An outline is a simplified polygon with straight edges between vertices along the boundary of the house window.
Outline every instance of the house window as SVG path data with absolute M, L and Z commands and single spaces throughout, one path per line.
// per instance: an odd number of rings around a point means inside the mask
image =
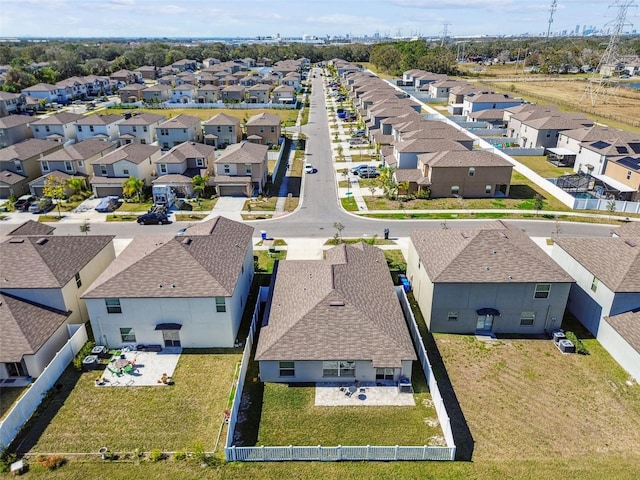
M 64 163 L 65 169 L 66 171 L 71 172 L 73 171 L 73 167 L 71 162 L 69 161 L 65 161 Z
M 392 368 L 376 368 L 376 380 L 393 380 L 394 378 L 394 369 Z
M 148 127 L 147 126 L 143 126 L 143 132 L 147 132 L 148 131 Z
M 449 311 L 448 314 L 447 320 L 450 321 L 458 321 L 458 312 L 456 311 Z
M 79 133 L 82 132 L 82 127 L 81 125 L 77 125 L 78 131 Z
M 486 185 L 485 188 L 485 193 L 487 194 L 491 194 L 492 190 L 492 186 L 490 185 Z
M 100 169 L 102 177 L 107 175 L 107 170 L 106 165 L 100 165 Z
M 264 133 L 264 127 L 260 127 L 260 133 Z
M 275 128 L 276 127 L 272 126 L 270 128 L 271 133 L 275 133 Z
M 220 313 L 226 312 L 226 306 L 225 297 L 217 297 L 215 298 L 216 310 L 219 314 Z
M 550 289 L 551 285 L 549 284 L 537 284 L 535 288 L 535 291 L 534 298 L 547 298 L 549 297 Z
M 162 174 L 166 174 L 167 172 L 167 164 L 160 164 L 160 173 Z
M 279 376 L 282 377 L 294 377 L 295 375 L 295 363 L 292 361 L 280 361 L 279 364 Z
M 83 161 L 81 160 L 76 161 L 78 162 L 78 167 L 83 167 Z
M 138 131 L 137 130 L 136 126 L 132 126 L 132 131 L 134 132 Z
M 126 328 L 120 328 L 121 341 L 124 343 L 135 343 L 136 341 L 135 333 L 133 328 L 129 327 L 124 327 Z
M 218 126 L 217 128 L 217 132 L 219 132 L 220 134 L 221 130 L 221 126 Z
M 77 287 L 80 288 L 82 285 L 81 277 L 80 276 L 80 272 L 77 272 L 75 275 L 75 279 Z
M 520 325 L 523 326 L 533 326 L 535 319 L 535 312 L 522 312 L 521 314 L 520 321 Z
M 468 176 L 473 177 L 475 174 L 475 169 L 474 167 L 470 167 L 468 170 Z
M 323 377 L 355 377 L 355 361 L 323 361 Z
M 146 139 L 142 138 L 141 140 L 140 138 L 140 143 L 142 144 L 146 144 Z
M 22 167 L 22 163 L 20 160 L 16 160 L 15 162 L 14 160 L 14 165 L 17 172 L 22 172 L 23 168 Z
M 94 132 L 94 127 L 95 126 L 91 125 L 89 127 L 90 132 Z
M 230 174 L 230 168 L 229 164 L 224 164 L 223 169 L 224 167 L 224 173 L 226 174 Z
M 632 173 L 629 169 L 627 172 L 626 179 L 629 180 L 631 179 Z
M 169 145 L 168 142 L 163 142 L 163 147 L 161 147 L 165 150 L 168 150 L 169 149 Z
M 454 195 L 458 195 L 459 193 L 459 186 L 455 185 L 451 187 L 451 194 Z
M 251 164 L 245 164 L 245 172 L 247 175 L 251 175 L 252 173 L 252 168 Z
M 164 135 L 164 136 L 168 135 L 168 129 L 160 129 L 160 135 Z
M 122 313 L 121 305 L 120 303 L 120 299 L 116 298 L 106 298 L 105 301 L 106 308 L 108 313 L 112 314 L 113 313 Z
M 591 289 L 594 292 L 596 292 L 598 287 L 599 282 L 598 278 L 594 276 L 592 280 Z
M 49 165 L 47 161 L 43 161 L 42 163 L 41 161 L 42 171 L 44 172 L 48 172 L 49 170 Z
M 229 133 L 232 133 L 233 132 L 233 128 L 234 127 L 230 126 L 228 128 Z
M 125 175 L 129 175 L 129 171 L 128 167 L 123 167 L 123 174 Z
M 202 158 L 197 158 L 196 161 L 196 166 L 199 167 L 204 167 L 204 159 Z

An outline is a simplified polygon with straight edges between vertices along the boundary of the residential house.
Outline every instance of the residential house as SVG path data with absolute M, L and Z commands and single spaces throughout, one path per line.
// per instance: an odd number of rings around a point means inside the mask
M 43 190 L 49 177 L 55 177 L 66 183 L 71 177 L 83 177 L 87 182 L 93 174 L 92 162 L 112 152 L 118 145 L 114 142 L 107 142 L 100 140 L 89 139 L 80 142 L 65 146 L 38 159 L 40 167 L 41 176 L 29 183 L 29 189 L 32 194 L 39 197 L 43 196 Z M 67 186 L 64 191 L 67 196 L 73 194 L 72 188 Z
M 292 87 L 297 91 L 300 91 L 301 87 L 301 75 L 297 72 L 290 72 L 284 76 L 281 80 L 281 85 L 284 85 Z
M 35 98 L 39 100 L 45 100 L 47 103 L 58 102 L 59 98 L 59 93 L 57 87 L 53 85 L 45 83 L 40 83 L 24 89 L 21 92 L 23 95 L 28 96 Z
M 0 117 L 0 149 L 20 142 L 33 137 L 33 133 L 30 127 L 31 118 L 23 115 L 8 115 L 10 116 Z
M 214 165 L 216 148 L 214 146 L 192 142 L 184 142 L 174 147 L 154 162 L 156 167 L 155 176 L 158 176 L 151 182 L 155 185 L 167 185 L 173 188 L 177 192 L 178 196 L 185 197 L 191 197 L 194 195 L 193 184 L 193 178 L 197 175 L 203 176 L 208 175 L 212 177 L 214 173 Z
M 286 260 L 278 262 L 273 285 L 261 329 L 255 356 L 260 368 L 260 380 L 264 382 L 302 383 L 315 382 L 397 382 L 410 380 L 413 362 L 417 359 L 402 310 L 382 251 L 371 245 L 360 243 L 356 245 L 340 245 L 326 251 L 325 260 Z
M 65 143 L 70 140 L 77 140 L 76 122 L 84 117 L 84 115 L 68 112 L 61 112 L 31 122 L 30 126 L 33 133 L 33 137 L 39 139 L 50 140 Z
M 238 85 L 232 84 L 234 85 L 228 85 L 222 88 L 220 92 L 221 99 L 223 103 L 243 103 L 246 98 L 246 91 L 245 87 Z
M 238 331 L 248 298 L 254 270 L 252 240 L 253 227 L 220 216 L 211 220 L 195 225 L 179 236 L 137 236 L 82 296 L 88 307 L 92 327 L 96 340 L 110 347 L 118 348 L 125 345 L 152 344 L 168 347 L 203 348 L 232 347 L 236 344 Z
M 74 99 L 83 99 L 87 97 L 87 86 L 85 82 L 78 77 L 70 77 L 56 82 L 55 86 L 58 91 L 58 102 L 65 104 L 71 103 Z
M 95 115 L 90 115 L 78 120 L 75 125 L 76 129 L 77 140 L 80 141 L 87 139 L 96 138 L 110 141 L 117 140 L 119 136 L 118 124 L 125 120 L 124 116 L 113 114 L 99 114 Z
M 557 238 L 552 249 L 552 258 L 574 278 L 576 282 L 572 287 L 567 308 L 600 342 L 619 363 L 637 379 L 640 379 L 640 346 L 638 342 L 638 333 L 640 305 L 640 236 L 623 236 L 611 238 Z
M 0 149 L 0 198 L 7 198 L 12 195 L 17 197 L 29 192 L 29 182 L 40 176 L 40 171 L 38 160 L 46 155 L 62 148 L 60 143 L 37 139 L 29 139 L 22 142 Z
M 162 149 L 166 151 L 182 142 L 201 142 L 203 138 L 202 122 L 200 118 L 181 114 L 175 117 L 169 119 L 160 124 L 156 130 L 158 142 Z
M 252 142 L 270 146 L 279 144 L 281 135 L 281 121 L 280 116 L 263 112 L 253 116 L 246 122 L 246 129 L 247 139 Z
M 120 97 L 121 103 L 133 103 L 140 102 L 144 99 L 142 93 L 147 87 L 143 84 L 134 83 L 136 84 L 130 84 L 119 89 L 118 93 Z
M 231 144 L 239 143 L 242 139 L 242 130 L 240 120 L 236 117 L 230 116 L 222 113 L 216 115 L 203 123 L 204 139 L 204 143 L 220 148 L 224 148 Z
M 558 111 L 555 106 L 536 106 L 531 105 L 527 108 L 511 116 L 508 125 L 508 135 L 516 138 L 520 146 L 527 148 L 553 148 L 557 146 L 559 134 L 562 131 L 593 126 L 593 121 L 580 113 L 566 113 Z
M 219 86 L 212 84 L 205 84 L 197 88 L 197 103 L 216 103 L 220 98 L 220 92 L 221 88 Z
M 158 75 L 158 71 L 157 67 L 153 66 L 146 65 L 138 68 L 134 70 L 134 72 L 140 74 L 143 80 L 148 80 L 152 81 L 156 79 Z
M 268 167 L 267 146 L 244 141 L 230 145 L 224 151 L 215 161 L 215 176 L 213 180 L 220 196 L 229 196 L 248 195 L 249 189 L 262 192 L 267 181 Z
M 482 91 L 479 87 L 465 83 L 457 85 L 451 88 L 449 93 L 447 109 L 450 115 L 462 115 L 464 97 L 469 94 L 474 93 L 479 93 Z
M 0 243 L 0 268 L 3 278 L 0 293 L 10 295 L 16 298 L 67 313 L 66 323 L 85 323 L 89 319 L 85 303 L 80 297 L 91 283 L 96 279 L 115 258 L 112 236 L 94 235 L 37 235 L 35 236 L 11 236 Z
M 120 142 L 123 144 L 131 143 L 152 144 L 157 140 L 156 129 L 166 120 L 166 116 L 145 112 L 143 113 L 135 113 L 118 124 Z
M 524 100 L 520 98 L 514 98 L 507 94 L 505 94 L 486 92 L 480 93 L 472 93 L 465 95 L 463 102 L 462 115 L 468 116 L 472 112 L 489 109 L 502 109 L 524 103 Z
M 294 87 L 286 85 L 280 85 L 273 90 L 273 97 L 272 102 L 275 104 L 292 104 L 296 102 L 297 95 Z
M 266 84 L 259 83 L 255 85 L 248 89 L 248 99 L 249 103 L 263 103 L 261 104 L 269 103 L 271 87 Z
M 111 81 L 115 82 L 115 83 L 119 89 L 129 84 L 136 83 L 143 83 L 142 75 L 140 72 L 132 71 L 126 69 L 122 69 L 117 71 L 110 74 L 109 77 Z
M 0 293 L 0 328 L 3 333 L 0 337 L 0 380 L 23 377 L 38 377 L 66 342 L 69 337 L 67 328 L 69 312 L 47 307 L 34 302 L 26 301 L 5 293 Z
M 405 141 L 399 141 L 394 143 L 393 155 L 395 159 L 397 169 L 413 169 L 418 168 L 419 164 L 418 158 L 420 154 L 448 151 L 470 151 L 466 146 L 454 141 L 446 139 L 434 139 L 412 138 Z
M 142 91 L 142 95 L 143 101 L 150 104 L 154 104 L 161 103 L 167 101 L 171 99 L 172 91 L 171 87 L 168 85 L 156 84 L 158 85 L 149 86 Z
M 197 95 L 197 88 L 194 84 L 185 83 L 175 87 L 172 91 L 172 97 L 171 101 L 177 103 L 192 103 L 196 101 Z
M 24 109 L 25 103 L 25 99 L 23 94 L 19 93 L 12 93 L 8 92 L 0 91 L 0 118 L 8 115 L 20 113 Z
M 497 221 L 479 228 L 469 230 L 453 228 L 437 230 L 420 230 L 411 232 L 407 263 L 407 275 L 429 331 L 436 333 L 487 334 L 503 333 L 518 334 L 533 334 L 550 333 L 561 325 L 573 279 L 522 231 Z
M 182 72 L 187 71 L 195 71 L 197 68 L 197 64 L 198 64 L 197 60 L 189 59 L 183 59 L 175 62 L 171 64 L 172 68 Z
M 124 145 L 101 157 L 91 161 L 93 168 L 94 176 L 90 179 L 90 184 L 96 197 L 103 197 L 111 195 L 123 196 L 122 183 L 130 177 L 135 177 L 143 181 L 147 185 L 151 185 L 152 178 L 155 171 L 154 163 L 161 155 L 161 151 L 158 146 L 134 143 Z
M 430 98 L 449 99 L 451 89 L 456 87 L 468 85 L 467 82 L 458 80 L 446 79 L 430 83 L 428 89 Z
M 605 173 L 605 177 L 600 177 L 611 191 L 612 190 L 609 184 L 613 184 L 613 190 L 619 192 L 616 198 L 631 201 L 640 202 L 640 154 L 630 155 L 610 159 L 607 163 Z

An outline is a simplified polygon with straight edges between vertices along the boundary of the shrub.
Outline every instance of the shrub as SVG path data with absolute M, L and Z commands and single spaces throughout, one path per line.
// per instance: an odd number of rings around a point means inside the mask
M 587 349 L 581 341 L 577 337 L 574 332 L 568 331 L 565 334 L 566 338 L 572 342 L 575 346 L 576 348 L 576 352 L 583 355 L 588 355 L 589 353 Z
M 86 356 L 90 355 L 92 350 L 95 346 L 95 342 L 87 342 L 82 348 L 76 356 L 74 357 L 73 362 L 74 368 L 79 371 L 83 371 L 83 360 Z
M 61 467 L 66 463 L 66 459 L 59 455 L 52 455 L 46 456 L 42 455 L 37 457 L 36 458 L 36 463 L 49 470 L 54 470 Z
M 163 452 L 159 449 L 155 449 L 151 450 L 149 458 L 151 462 L 157 462 L 163 459 L 165 457 L 164 456 Z
M 193 445 L 192 458 L 196 461 L 202 464 L 202 463 L 206 463 L 207 459 L 206 453 L 205 453 L 203 444 L 199 441 L 195 441 Z
M 17 461 L 17 455 L 13 453 L 8 452 L 8 450 L 4 448 L 0 448 L 0 473 L 9 473 L 11 464 Z
M 181 461 L 185 460 L 187 457 L 187 453 L 184 451 L 175 451 L 173 455 L 174 460 Z

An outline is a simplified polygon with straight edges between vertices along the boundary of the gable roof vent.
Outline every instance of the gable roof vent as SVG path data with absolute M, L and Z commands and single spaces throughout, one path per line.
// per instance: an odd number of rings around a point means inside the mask
M 192 241 L 193 240 L 189 237 L 185 237 L 182 241 L 181 243 L 184 245 L 190 245 Z

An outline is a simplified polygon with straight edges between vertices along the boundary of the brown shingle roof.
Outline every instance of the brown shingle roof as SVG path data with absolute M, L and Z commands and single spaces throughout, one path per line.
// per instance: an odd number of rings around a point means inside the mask
M 0 149 L 0 161 L 11 161 L 15 159 L 25 160 L 37 156 L 48 153 L 62 147 L 59 143 L 40 139 L 28 139 L 16 144 Z
M 84 115 L 68 112 L 61 112 L 56 114 L 34 121 L 30 124 L 35 125 L 63 125 L 74 122 L 84 117 Z
M 187 128 L 201 123 L 200 118 L 181 114 L 166 121 L 160 124 L 160 128 L 168 129 L 175 128 Z
M 107 125 L 115 123 L 124 120 L 124 116 L 119 115 L 115 114 L 99 114 L 93 115 L 86 116 L 81 119 L 77 120 L 77 125 Z
M 2 280 L 2 288 L 10 289 L 27 288 L 59 288 L 65 285 L 100 252 L 110 244 L 114 236 L 59 236 L 47 235 L 43 243 L 40 236 L 13 236 L 8 238 L 0 244 L 0 276 Z
M 422 154 L 418 155 L 418 160 L 433 167 L 513 167 L 511 163 L 498 155 L 491 152 L 475 150 L 461 150 L 459 151 L 447 151 Z
M 118 124 L 123 126 L 130 125 L 150 125 L 165 119 L 167 118 L 163 115 L 145 112 L 138 115 L 134 115 Z
M 31 118 L 27 116 L 21 115 L 9 115 L 5 117 L 0 117 L 0 128 L 7 129 L 22 125 L 28 124 L 31 122 Z
M 357 245 L 342 245 L 327 251 L 326 261 L 280 261 L 278 267 L 271 305 L 266 326 L 262 327 L 255 360 L 372 360 L 375 367 L 399 367 L 402 360 L 412 360 L 416 359 L 403 314 L 394 289 L 383 252 L 375 247 L 362 243 Z
M 55 228 L 55 227 L 48 225 L 44 223 L 37 222 L 33 220 L 27 220 L 26 222 L 17 227 L 11 231 L 6 234 L 9 236 L 36 235 L 51 235 Z
M 253 227 L 220 216 L 191 228 L 182 236 L 150 236 L 144 235 L 136 237 L 86 291 L 82 298 L 158 298 L 169 297 L 178 298 L 228 296 L 232 295 L 241 272 L 247 249 L 251 248 Z
M 573 278 L 561 268 L 521 230 L 514 228 L 508 228 L 501 222 L 496 221 L 478 229 L 468 230 L 455 229 L 437 230 L 423 230 L 413 231 L 410 236 L 412 242 L 431 281 L 441 283 L 520 283 L 543 282 L 573 282 Z
M 230 145 L 224 151 L 221 156 L 215 160 L 215 164 L 223 164 L 227 163 L 232 164 L 259 163 L 264 162 L 268 151 L 268 146 L 244 141 L 243 142 Z
M 208 126 L 240 126 L 240 121 L 238 118 L 221 113 L 219 113 L 210 119 L 206 121 L 203 125 Z
M 165 164 L 163 163 L 179 164 L 184 162 L 190 158 L 206 158 L 216 151 L 215 147 L 195 142 L 184 142 L 174 147 L 158 159 L 153 162 L 156 164 Z
M 108 142 L 92 139 L 87 139 L 67 146 L 55 152 L 49 154 L 38 160 L 41 161 L 55 161 L 78 160 L 85 160 L 101 152 L 104 152 L 112 149 L 117 144 L 114 142 Z
M 605 237 L 601 238 L 583 237 L 579 238 L 557 238 L 555 244 L 566 252 L 613 292 L 640 292 L 640 237 L 609 238 Z
M 615 331 L 627 341 L 636 352 L 640 353 L 640 311 L 633 312 L 632 311 L 612 316 L 604 317 L 604 320 L 612 326 Z
M 0 338 L 0 362 L 20 362 L 23 356 L 36 353 L 59 327 L 66 322 L 69 313 L 56 310 L 23 300 L 5 293 L 0 295 L 0 330 L 2 334 Z
M 280 125 L 280 117 L 276 115 L 265 113 L 264 112 L 253 116 L 246 122 L 246 126 L 261 126 L 259 125 L 265 126 Z
M 123 146 L 99 158 L 92 160 L 92 164 L 109 165 L 124 160 L 128 161 L 137 165 L 150 158 L 151 156 L 160 151 L 160 147 L 152 145 L 134 143 L 130 143 Z

